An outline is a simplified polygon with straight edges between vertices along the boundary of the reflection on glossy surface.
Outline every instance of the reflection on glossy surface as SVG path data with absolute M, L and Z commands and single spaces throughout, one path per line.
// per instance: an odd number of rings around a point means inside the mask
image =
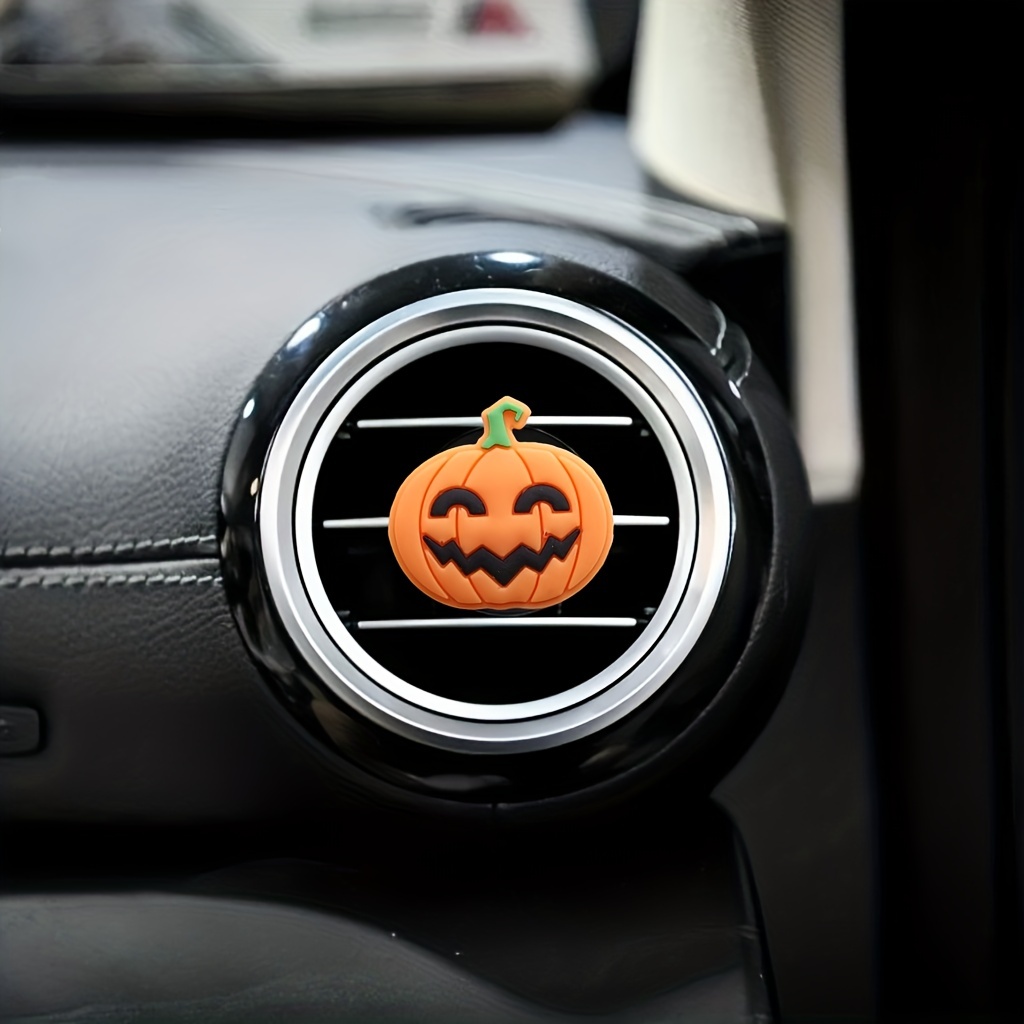
M 539 264 L 542 259 L 538 256 L 533 254 L 518 252 L 496 252 L 491 254 L 490 258 L 495 261 L 501 263 L 524 267 Z
M 294 349 L 299 347 L 305 342 L 314 337 L 320 329 L 323 323 L 323 314 L 318 314 L 308 320 L 296 330 L 285 346 L 289 349 Z

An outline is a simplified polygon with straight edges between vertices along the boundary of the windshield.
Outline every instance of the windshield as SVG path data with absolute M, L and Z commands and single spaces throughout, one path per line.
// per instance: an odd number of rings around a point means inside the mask
M 637 16 L 637 0 L 317 0 L 251 3 L 245 0 L 0 0 L 0 100 L 23 128 L 26 114 L 94 119 L 115 114 L 158 116 L 169 131 L 195 115 L 246 122 L 252 132 L 276 122 L 327 123 L 357 132 L 402 125 L 422 130 L 517 127 L 550 123 L 580 107 L 624 110 Z

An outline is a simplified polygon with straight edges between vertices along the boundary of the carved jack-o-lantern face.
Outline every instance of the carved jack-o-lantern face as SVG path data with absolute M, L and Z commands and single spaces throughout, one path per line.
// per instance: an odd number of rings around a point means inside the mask
M 519 442 L 512 431 L 525 425 L 531 409 L 507 396 L 483 412 L 484 434 L 476 444 L 460 446 L 438 454 L 416 468 L 399 488 L 389 517 L 389 535 L 397 560 L 410 580 L 421 590 L 442 604 L 465 609 L 541 608 L 561 602 L 584 587 L 600 569 L 610 549 L 613 527 L 611 506 L 603 484 L 590 466 L 572 453 L 545 443 Z

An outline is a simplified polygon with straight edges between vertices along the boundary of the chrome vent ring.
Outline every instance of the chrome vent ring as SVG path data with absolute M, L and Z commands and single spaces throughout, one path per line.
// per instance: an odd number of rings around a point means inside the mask
M 254 490 L 263 573 L 277 615 L 296 652 L 335 697 L 375 724 L 416 743 L 454 752 L 512 754 L 553 748 L 608 727 L 648 700 L 683 664 L 711 617 L 729 567 L 736 515 L 721 445 L 707 410 L 681 368 L 652 341 L 606 313 L 566 298 L 515 288 L 475 288 L 416 301 L 374 321 L 337 345 L 306 380 L 282 417 Z M 477 354 L 522 351 L 523 359 L 602 382 L 616 408 L 579 412 L 536 406 L 531 424 L 579 444 L 586 459 L 600 462 L 584 438 L 596 431 L 648 431 L 668 482 L 659 508 L 643 507 L 643 479 L 626 495 L 611 493 L 618 537 L 658 532 L 672 538 L 658 592 L 637 603 L 637 594 L 601 595 L 607 605 L 576 613 L 582 595 L 558 607 L 513 618 L 430 609 L 426 615 L 385 618 L 338 606 L 330 538 L 353 538 L 348 547 L 371 552 L 365 571 L 377 572 L 390 555 L 386 540 L 387 506 L 333 508 L 326 474 L 359 491 L 358 465 L 345 470 L 354 435 L 396 439 L 421 434 L 443 448 L 454 434 L 478 422 L 458 388 L 432 378 L 427 371 L 455 358 L 471 368 Z M 550 651 L 556 634 L 559 646 L 591 643 L 587 637 L 615 635 L 608 660 L 561 686 L 530 687 L 489 700 L 424 684 L 415 671 L 398 672 L 380 637 L 432 637 L 431 644 L 457 645 L 469 633 L 500 650 L 527 637 L 534 651 Z M 439 414 L 417 415 L 370 416 L 374 397 L 401 373 L 420 373 Z M 295 333 L 300 343 L 316 335 L 321 322 L 315 317 Z M 361 571 L 354 562 L 340 571 Z

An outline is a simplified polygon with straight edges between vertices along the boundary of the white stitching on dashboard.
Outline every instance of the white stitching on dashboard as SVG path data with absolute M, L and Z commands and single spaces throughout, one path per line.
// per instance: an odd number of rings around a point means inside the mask
M 98 586 L 108 587 L 145 585 L 182 586 L 220 586 L 223 578 L 219 575 L 169 574 L 162 573 L 148 574 L 135 574 L 115 573 L 103 575 L 99 574 L 75 574 L 63 576 L 51 576 L 27 573 L 15 574 L 0 575 L 0 589 L 39 587 L 45 589 L 57 587 L 72 589 L 81 587 L 90 588 Z
M 173 548 L 193 545 L 200 546 L 214 543 L 217 539 L 215 534 L 197 535 L 115 542 L 103 542 L 95 545 L 89 544 L 71 546 L 65 545 L 4 545 L 0 552 L 0 558 L 17 558 L 21 557 L 54 559 L 109 555 L 120 555 L 164 548 Z

